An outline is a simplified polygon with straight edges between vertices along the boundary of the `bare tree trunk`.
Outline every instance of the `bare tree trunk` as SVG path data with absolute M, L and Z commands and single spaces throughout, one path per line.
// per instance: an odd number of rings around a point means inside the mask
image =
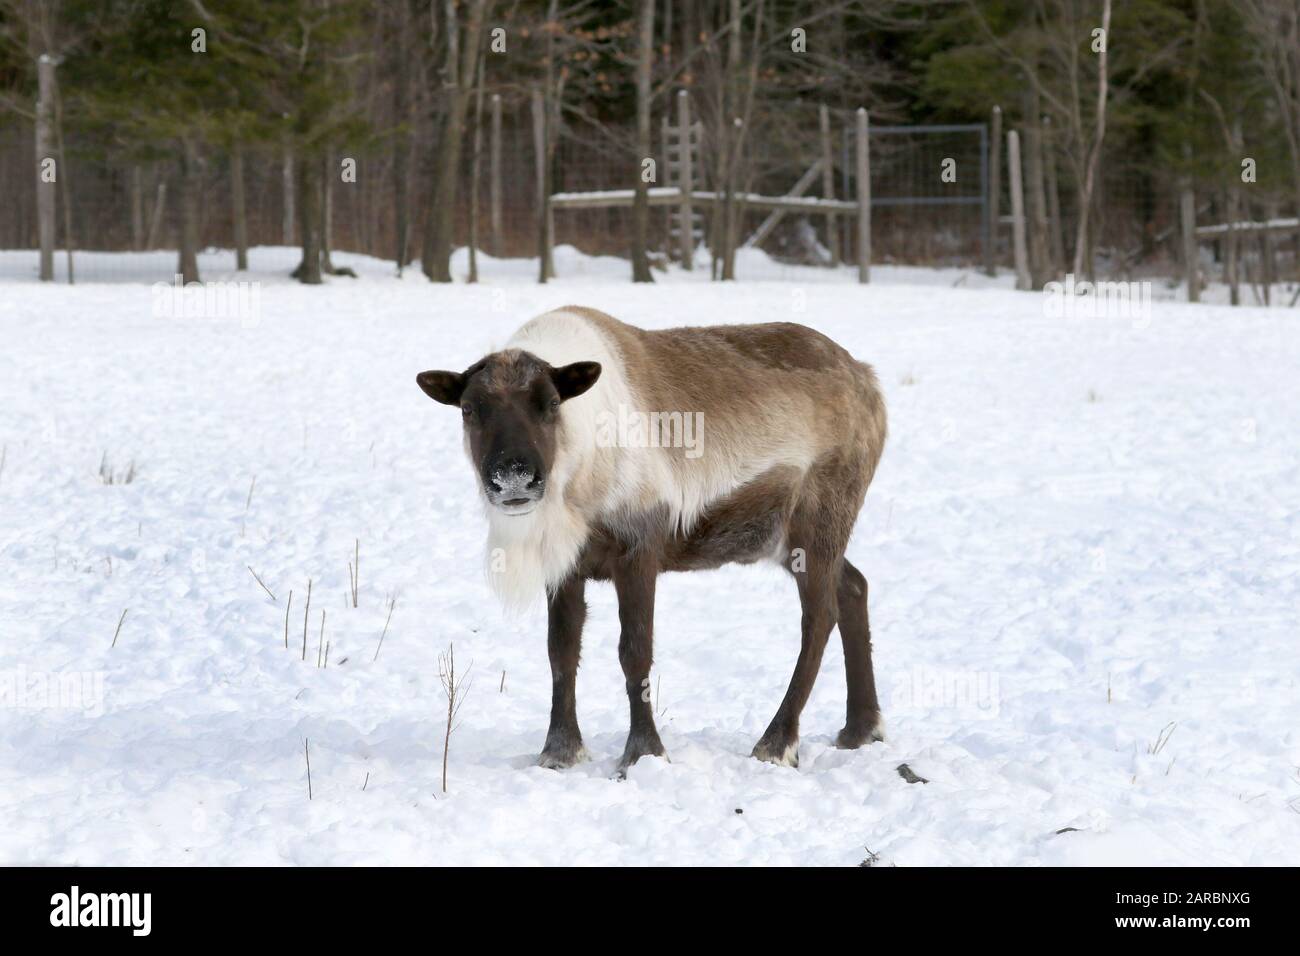
M 135 164 L 131 167 L 130 190 L 131 224 L 132 247 L 133 251 L 141 251 L 145 241 L 144 202 L 143 193 L 143 170 L 139 164 Z
M 727 130 L 729 124 L 719 123 L 719 129 L 715 139 L 715 150 L 719 158 L 716 164 L 713 185 L 713 199 L 710 205 L 707 232 L 707 241 L 710 253 L 710 278 L 715 281 L 720 279 L 723 250 L 723 214 L 723 186 L 727 164 L 725 158 L 728 147 L 729 134 Z
M 743 177 L 748 188 L 749 176 L 741 177 L 742 158 L 746 156 L 744 144 L 750 124 L 761 56 L 765 0 L 756 0 L 751 44 L 746 67 L 742 64 L 740 34 L 742 23 L 741 0 L 732 0 L 730 12 L 731 34 L 729 38 L 728 71 L 730 90 L 729 96 L 732 131 L 727 150 L 727 166 L 724 180 L 725 200 L 723 209 L 722 238 L 723 245 L 722 278 L 727 281 L 735 278 L 735 253 L 739 243 L 739 231 L 744 215 L 744 204 L 737 197 L 737 185 Z
M 553 250 L 555 238 L 553 211 L 550 198 L 553 192 L 555 156 L 561 131 L 561 105 L 562 93 L 556 82 L 554 42 L 556 31 L 559 27 L 559 0 L 550 0 L 547 13 L 546 60 L 544 91 L 541 107 L 543 111 L 542 135 L 543 153 L 543 192 L 541 205 L 543 250 L 540 268 L 544 276 L 542 281 L 555 277 Z
M 332 151 L 326 149 L 321 159 L 322 167 L 322 176 L 320 184 L 321 194 L 321 210 L 320 247 L 321 269 L 324 274 L 334 274 L 336 270 L 333 265 L 331 252 L 332 244 L 333 202 L 333 180 L 335 174 Z
M 819 104 L 819 132 L 822 161 L 822 190 L 824 199 L 835 199 L 834 180 L 834 163 L 831 137 L 829 111 L 826 104 Z M 840 266 L 840 247 L 835 212 L 827 212 L 826 217 L 826 231 L 831 267 Z
M 1239 217 L 1239 203 L 1236 189 L 1230 185 L 1227 190 L 1226 207 L 1229 229 L 1225 244 L 1225 252 L 1226 256 L 1225 269 L 1230 295 L 1230 305 L 1240 306 L 1239 260 L 1239 233 L 1236 228 Z
M 636 136 L 635 191 L 633 210 L 632 258 L 633 282 L 653 282 L 648 257 L 649 207 L 648 185 L 641 164 L 651 155 L 651 67 L 654 54 L 654 0 L 639 0 L 638 21 L 638 50 L 636 70 L 636 110 L 637 132 Z
M 408 169 L 409 143 L 404 135 L 396 146 L 394 161 L 394 192 L 396 244 L 394 255 L 399 277 L 408 261 L 409 227 L 409 174 Z
M 739 212 L 737 200 L 739 165 L 735 160 L 743 130 L 743 121 L 736 116 L 732 122 L 729 151 L 731 160 L 727 165 L 724 187 L 721 230 L 721 280 L 728 281 L 735 281 L 735 251 L 737 240 Z
M 1045 184 L 1047 193 L 1049 220 L 1049 246 L 1051 254 L 1051 272 L 1058 275 L 1065 267 L 1064 239 L 1062 229 L 1056 160 L 1053 143 L 1050 117 L 1043 116 L 1042 128 Z
M 1240 177 L 1234 175 L 1228 188 L 1228 197 L 1227 206 L 1229 222 L 1235 225 L 1229 232 L 1227 246 L 1227 268 L 1231 305 L 1240 305 L 1240 268 L 1241 236 L 1234 227 L 1241 215 L 1240 188 Z M 1243 155 L 1244 151 L 1241 120 L 1239 116 L 1233 121 L 1229 135 L 1230 155 L 1238 156 Z M 1296 247 L 1300 252 L 1300 244 Z
M 444 64 L 444 102 L 441 127 L 436 147 L 433 178 L 421 255 L 421 267 L 425 275 L 433 281 L 450 282 L 450 249 L 455 211 L 453 194 L 459 160 L 460 140 L 463 131 L 462 118 L 457 109 L 460 98 L 460 26 L 458 21 L 456 0 L 444 0 L 444 25 L 446 48 Z
M 302 259 L 292 275 L 304 284 L 322 284 L 320 227 L 321 219 L 321 186 L 320 177 L 321 165 L 319 157 L 313 156 L 306 149 L 299 152 L 296 173 L 298 190 L 297 201 L 301 239 Z
M 1103 32 L 1104 42 L 1098 56 L 1098 94 L 1094 137 L 1088 151 L 1083 179 L 1079 191 L 1079 218 L 1076 233 L 1074 274 L 1092 279 L 1094 266 L 1092 253 L 1093 237 L 1090 232 L 1090 219 L 1092 212 L 1092 198 L 1097 177 L 1106 125 L 1106 109 L 1108 97 L 1108 51 L 1111 14 L 1111 0 L 1103 0 L 1101 28 Z
M 503 255 L 502 224 L 501 136 L 502 130 L 501 98 L 499 94 L 493 94 L 491 112 L 490 173 L 490 224 L 492 236 L 492 254 L 499 257 Z
M 40 280 L 54 281 L 54 261 L 57 177 L 60 171 L 55 160 L 54 105 L 55 59 L 46 53 L 38 57 L 38 80 L 39 88 L 36 112 L 35 143 L 36 163 L 37 216 L 40 251 Z
M 681 198 L 678 210 L 680 256 L 683 268 L 687 271 L 693 271 L 694 255 L 694 229 L 693 194 L 695 177 L 690 99 L 688 91 L 683 89 L 678 91 L 676 98 L 679 159 L 679 186 L 681 190 Z
M 1276 244 L 1270 231 L 1264 230 L 1261 235 L 1262 280 L 1264 287 L 1264 305 L 1271 305 L 1272 286 L 1277 280 L 1276 255 Z M 1278 217 L 1280 212 L 1278 201 L 1270 199 L 1265 202 L 1265 219 L 1270 222 Z
M 741 0 L 729 0 L 729 26 L 725 108 L 720 125 L 727 130 L 724 173 L 718 188 L 723 192 L 720 232 L 721 280 L 734 280 L 734 258 L 736 205 L 735 196 L 738 165 L 736 161 L 743 124 L 739 118 L 740 94 L 742 7 Z
M 182 276 L 183 283 L 200 281 L 197 259 L 199 219 L 200 162 L 197 145 L 193 139 L 188 138 L 182 141 L 179 182 L 180 234 L 179 238 L 178 271 Z
M 714 118 L 712 144 L 714 171 L 712 184 L 714 196 L 711 206 L 708 228 L 708 239 L 711 262 L 711 277 L 714 281 L 725 277 L 726 239 L 729 232 L 727 208 L 729 201 L 731 158 L 735 138 L 733 120 L 735 116 L 737 90 L 736 75 L 740 36 L 740 0 L 729 0 L 729 21 L 728 50 L 720 70 L 717 98 L 717 111 Z M 710 39 L 710 48 L 715 41 Z
M 237 270 L 244 271 L 248 269 L 248 252 L 243 143 L 237 139 L 232 145 L 230 159 L 231 165 L 233 219 L 233 239 L 235 247 Z
M 1199 302 L 1200 283 L 1199 278 L 1199 249 L 1195 234 L 1195 200 L 1190 173 L 1185 176 L 1180 195 L 1180 220 L 1182 232 L 1184 262 L 1187 288 L 1187 302 Z
M 480 58 L 475 94 L 474 126 L 472 148 L 469 231 L 469 268 L 468 283 L 478 283 L 477 249 L 479 244 L 479 189 L 482 146 L 483 106 L 484 64 Z
M 432 281 L 451 282 L 450 259 L 455 219 L 455 199 L 466 113 L 480 51 L 479 39 L 486 11 L 487 0 L 471 0 L 462 48 L 453 0 L 447 1 L 448 60 L 448 100 L 443 130 L 438 146 L 431 206 L 422 257 L 422 269 Z
M 282 231 L 282 244 L 286 246 L 294 246 L 295 210 L 294 156 L 291 146 L 286 142 L 282 159 L 282 180 L 283 202 Z
M 56 76 L 54 83 L 55 126 L 58 154 L 58 182 L 62 203 L 62 216 L 64 224 L 64 241 L 68 284 L 73 284 L 75 280 L 73 253 L 75 245 L 72 221 L 72 204 L 70 186 L 70 167 L 68 163 L 64 144 L 62 103 Z
M 539 270 L 539 284 L 545 284 L 552 273 L 549 264 L 551 249 L 547 211 L 550 189 L 547 137 L 546 128 L 547 124 L 543 93 L 534 86 L 531 99 L 535 170 L 535 179 Z
M 1254 54 L 1262 76 L 1273 93 L 1275 116 L 1287 142 L 1292 173 L 1296 212 L 1300 216 L 1300 4 L 1283 0 L 1238 0 L 1237 4 L 1254 39 Z M 1261 235 L 1261 243 L 1272 266 L 1273 243 L 1269 234 Z M 1300 232 L 1295 235 L 1296 263 L 1300 265 Z M 1267 284 L 1264 291 L 1266 304 L 1270 294 Z
M 1032 289 L 1041 289 L 1051 276 L 1050 257 L 1048 242 L 1048 218 L 1044 178 L 1042 141 L 1039 115 L 1039 99 L 1036 87 L 1031 83 L 1027 84 L 1025 95 L 1025 121 L 1026 181 L 1030 272 Z
M 409 260 L 409 238 L 410 226 L 409 203 L 409 173 L 413 134 L 413 117 L 410 75 L 414 68 L 410 51 L 411 45 L 409 37 L 411 30 L 408 3 L 395 4 L 402 18 L 398 24 L 399 61 L 402 73 L 394 80 L 394 111 L 398 121 L 408 125 L 397 137 L 394 150 L 395 258 L 398 276 L 402 273 Z

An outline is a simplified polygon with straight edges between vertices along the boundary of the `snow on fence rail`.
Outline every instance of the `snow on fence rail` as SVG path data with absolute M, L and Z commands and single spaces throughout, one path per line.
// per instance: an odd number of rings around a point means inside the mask
M 1300 229 L 1300 218 L 1291 217 L 1287 218 L 1277 218 L 1265 221 L 1239 221 L 1228 223 L 1221 223 L 1196 227 L 1195 234 L 1197 238 L 1217 238 L 1234 232 L 1241 233 L 1254 233 L 1291 232 Z
M 1226 262 L 1226 277 L 1230 290 L 1230 301 L 1235 305 L 1240 301 L 1238 288 L 1241 278 L 1241 245 L 1244 240 L 1257 237 L 1261 245 L 1259 255 L 1263 264 L 1265 290 L 1273 283 L 1270 277 L 1277 274 L 1277 267 L 1274 258 L 1277 251 L 1274 236 L 1279 234 L 1290 235 L 1300 230 L 1300 217 L 1272 217 L 1263 221 L 1241 220 L 1199 226 L 1195 222 L 1196 209 L 1189 190 L 1184 186 L 1182 211 L 1185 249 L 1184 263 L 1189 301 L 1198 301 L 1202 279 L 1200 263 L 1196 250 L 1202 242 L 1212 244 L 1225 252 Z M 1290 302 L 1292 307 L 1300 300 L 1300 290 L 1296 290 Z M 1263 300 L 1268 303 L 1267 290 Z
M 731 199 L 741 208 L 768 211 L 775 214 L 762 224 L 747 246 L 765 235 L 783 212 L 794 210 L 826 215 L 829 221 L 837 214 L 859 217 L 858 263 L 859 281 L 865 283 L 869 279 L 871 203 L 866 109 L 857 109 L 856 157 L 858 193 L 855 201 L 802 196 L 823 165 L 830 162 L 829 153 L 818 159 L 785 196 L 771 196 L 734 190 L 697 190 L 693 188 L 692 162 L 686 159 L 693 145 L 688 132 L 692 129 L 688 94 L 682 90 L 678 95 L 678 153 L 684 161 L 681 169 L 673 168 L 682 185 L 646 189 L 648 206 L 677 206 L 682 210 L 680 232 L 684 262 L 690 263 L 692 208 L 694 202 L 716 203 Z M 629 207 L 635 204 L 637 192 L 634 188 L 574 192 L 544 193 L 546 226 L 542 231 L 544 264 L 551 262 L 554 232 L 549 220 L 554 209 L 587 209 Z M 538 153 L 543 151 L 539 142 Z
M 991 196 L 989 138 L 986 124 L 899 126 L 870 126 L 865 108 L 848 113 L 841 157 L 835 156 L 828 108 L 820 107 L 820 154 L 783 196 L 738 190 L 736 184 L 710 183 L 706 190 L 694 171 L 708 168 L 698 154 L 704 133 L 698 122 L 692 122 L 689 93 L 678 91 L 674 118 L 665 115 L 662 125 L 664 183 L 645 189 L 648 206 L 666 210 L 668 243 L 689 270 L 697 237 L 694 217 L 707 205 L 716 211 L 722 203 L 733 202 L 741 216 L 748 212 L 767 212 L 760 224 L 739 242 L 742 247 L 753 247 L 767 239 L 785 214 L 795 212 L 825 218 L 831 265 L 839 263 L 842 244 L 848 261 L 856 260 L 860 282 L 868 282 L 872 247 L 872 207 L 951 206 L 978 208 L 980 256 L 990 272 L 996 225 L 996 205 Z M 912 174 L 902 194 L 873 196 L 871 186 L 873 157 L 892 170 L 908 136 L 929 140 L 936 134 L 959 134 L 974 137 L 974 175 L 961 181 L 974 184 L 978 192 L 962 194 L 946 186 L 933 193 L 921 188 L 921 179 Z M 541 245 L 543 261 L 549 263 L 554 242 L 554 210 L 580 211 L 634 208 L 638 197 L 634 188 L 548 191 L 538 170 L 538 191 L 545 205 Z M 537 155 L 545 152 L 544 129 L 535 129 Z M 877 136 L 889 137 L 878 157 L 870 155 Z M 842 171 L 841 198 L 836 197 L 835 170 Z M 823 196 L 803 195 L 820 181 Z M 937 182 L 956 183 L 956 176 L 943 178 L 936 169 Z M 857 255 L 850 257 L 847 250 L 855 245 Z M 942 160 L 956 168 L 954 158 Z M 841 237 L 839 225 L 849 228 Z M 554 273 L 544 265 L 546 276 Z
M 859 205 L 854 201 L 826 199 L 814 197 L 766 196 L 754 193 L 737 192 L 733 196 L 737 202 L 754 209 L 776 209 L 799 210 L 822 213 L 831 212 L 857 214 Z M 632 206 L 635 198 L 635 189 L 622 189 L 587 192 L 554 193 L 550 198 L 553 209 L 612 208 Z M 650 206 L 666 206 L 679 204 L 684 192 L 680 187 L 657 187 L 648 190 L 648 201 Z M 706 202 L 724 199 L 724 194 L 708 190 L 691 190 L 690 197 Z

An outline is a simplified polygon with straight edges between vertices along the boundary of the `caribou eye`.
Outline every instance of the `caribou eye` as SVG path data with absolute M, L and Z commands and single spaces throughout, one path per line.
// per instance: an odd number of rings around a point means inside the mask
M 552 398 L 548 406 L 552 409 L 558 409 L 561 403 L 559 398 Z
M 462 413 L 464 418 L 470 418 L 472 415 L 472 407 L 468 404 L 463 404 L 461 407 Z

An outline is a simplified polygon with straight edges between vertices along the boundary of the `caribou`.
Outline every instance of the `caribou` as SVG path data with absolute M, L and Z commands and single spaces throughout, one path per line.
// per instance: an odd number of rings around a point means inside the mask
M 835 740 L 840 748 L 858 748 L 884 736 L 873 674 L 866 579 L 844 554 L 880 457 L 887 432 L 885 404 L 874 371 L 822 333 L 791 322 L 643 330 L 587 307 L 552 310 L 525 323 L 505 345 L 462 371 L 421 371 L 416 382 L 429 397 L 462 412 L 464 448 L 475 471 L 488 517 L 488 581 L 506 605 L 522 606 L 546 596 L 552 707 L 540 765 L 561 770 L 589 758 L 577 721 L 575 690 L 589 581 L 613 582 L 620 624 L 619 654 L 630 708 L 630 729 L 619 765 L 620 774 L 644 755 L 665 756 L 650 701 L 656 583 L 659 574 L 773 560 L 793 576 L 802 609 L 800 649 L 788 690 L 751 756 L 776 764 L 798 767 L 799 723 L 831 632 L 839 625 L 847 677 L 846 721 Z

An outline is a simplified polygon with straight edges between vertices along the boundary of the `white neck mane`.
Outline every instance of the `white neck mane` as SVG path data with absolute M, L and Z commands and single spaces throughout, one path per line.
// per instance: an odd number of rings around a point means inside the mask
M 614 458 L 617 449 L 597 447 L 597 424 L 603 412 L 617 414 L 618 406 L 634 404 L 622 359 L 613 345 L 590 322 L 572 312 L 550 312 L 528 322 L 516 332 L 504 347 L 522 349 L 557 367 L 579 361 L 597 361 L 603 368 L 599 379 L 588 392 L 564 403 L 560 411 L 556 458 L 541 505 L 525 516 L 508 516 L 488 506 L 489 533 L 486 560 L 490 585 L 509 609 L 522 609 L 563 582 L 572 571 L 586 541 L 593 520 L 623 504 L 632 476 L 619 480 Z

